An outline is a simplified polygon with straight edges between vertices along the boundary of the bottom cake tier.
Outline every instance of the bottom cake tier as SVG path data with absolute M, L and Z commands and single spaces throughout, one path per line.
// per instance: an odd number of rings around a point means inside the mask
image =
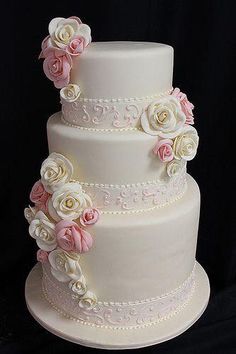
M 117 329 L 136 328 L 152 325 L 169 318 L 173 316 L 186 306 L 194 293 L 195 283 L 195 258 L 200 205 L 200 195 L 197 183 L 188 175 L 188 185 L 187 190 L 182 198 L 166 207 L 154 211 L 137 214 L 115 215 L 102 215 L 100 222 L 91 228 L 95 238 L 94 246 L 89 253 L 81 256 L 80 262 L 90 290 L 96 294 L 98 301 L 95 307 L 90 309 L 82 307 L 68 287 L 68 284 L 60 282 L 52 276 L 49 263 L 43 264 L 43 279 L 42 283 L 44 296 L 52 306 L 66 317 L 87 325 Z

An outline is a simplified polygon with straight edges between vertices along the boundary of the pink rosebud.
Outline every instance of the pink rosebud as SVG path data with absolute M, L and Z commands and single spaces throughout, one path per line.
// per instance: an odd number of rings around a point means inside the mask
M 55 229 L 57 240 L 59 246 L 66 251 L 73 251 L 81 253 L 86 252 L 91 248 L 93 243 L 93 239 L 91 235 L 86 231 L 79 227 L 77 223 L 70 221 L 62 220 L 57 224 Z
M 194 109 L 194 105 L 187 99 L 187 95 L 181 92 L 179 88 L 175 88 L 172 93 L 172 95 L 178 99 L 181 105 L 182 110 L 186 117 L 186 124 L 190 124 L 193 125 L 194 123 L 194 119 L 192 110 Z
M 98 209 L 94 208 L 89 208 L 85 209 L 80 217 L 80 221 L 81 225 L 86 226 L 95 224 L 98 220 L 100 216 L 100 213 Z
M 40 180 L 34 184 L 30 193 L 30 199 L 35 205 L 38 209 L 44 211 L 44 212 L 47 211 L 47 202 L 48 204 L 49 193 L 46 192 L 43 185 Z
M 172 148 L 173 142 L 172 140 L 168 139 L 163 139 L 159 141 L 158 141 L 153 150 L 153 153 L 157 155 L 162 162 L 168 162 L 173 160 L 174 156 Z
M 43 263 L 47 262 L 48 258 L 48 252 L 45 251 L 41 249 L 40 248 L 37 252 L 37 261 L 38 261 L 42 263 Z
M 67 52 L 70 54 L 75 56 L 81 54 L 83 52 L 85 45 L 85 41 L 83 37 L 79 37 L 72 39 L 72 40 L 68 46 L 67 48 Z
M 72 65 L 72 60 L 69 54 L 64 51 L 64 50 L 52 47 L 48 47 L 44 52 L 45 58 L 43 65 L 43 69 L 46 76 L 52 81 L 53 81 L 56 88 L 62 88 L 69 84 L 70 76 L 70 72 Z

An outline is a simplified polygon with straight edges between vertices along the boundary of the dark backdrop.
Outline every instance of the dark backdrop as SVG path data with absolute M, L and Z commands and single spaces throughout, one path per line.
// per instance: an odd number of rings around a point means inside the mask
M 181 336 L 169 342 L 146 349 L 141 349 L 136 352 L 179 353 L 233 353 L 236 348 L 236 288 L 235 284 L 236 270 L 235 195 L 235 174 L 234 170 L 235 136 L 233 129 L 235 118 L 235 78 L 234 74 L 235 62 L 235 16 L 234 1 L 213 1 L 149 0 L 137 1 L 120 0 L 107 1 L 77 0 L 61 4 L 55 1 L 40 2 L 4 1 L 5 9 L 1 11 L 1 105 L 1 182 L 2 210 L 1 214 L 0 299 L 1 320 L 0 325 L 0 353 L 67 353 L 87 352 L 87 349 L 62 340 L 48 333 L 35 322 L 28 313 L 24 301 L 24 281 L 35 260 L 36 245 L 27 234 L 28 226 L 23 216 L 23 210 L 28 202 L 28 195 L 32 185 L 38 177 L 41 162 L 47 155 L 46 122 L 50 114 L 60 109 L 59 100 L 59 93 L 44 76 L 41 63 L 37 59 L 40 49 L 40 43 L 47 33 L 47 27 L 50 20 L 57 16 L 67 17 L 77 14 L 83 21 L 91 26 L 94 41 L 123 40 L 156 41 L 169 44 L 175 48 L 174 85 L 186 92 L 195 106 L 195 123 L 201 139 L 197 157 L 189 164 L 189 171 L 198 182 L 202 195 L 201 214 L 197 257 L 208 273 L 211 282 L 212 292 L 210 304 L 202 318 L 189 330 Z

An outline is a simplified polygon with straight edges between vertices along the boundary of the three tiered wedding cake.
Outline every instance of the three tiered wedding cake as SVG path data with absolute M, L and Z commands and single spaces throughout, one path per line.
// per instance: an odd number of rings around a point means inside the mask
M 35 240 L 39 248 L 37 255 L 39 263 L 29 275 L 26 286 L 26 298 L 29 309 L 36 319 L 52 332 L 72 341 L 96 347 L 111 348 L 132 348 L 153 344 L 180 334 L 198 318 L 206 306 L 209 295 L 209 285 L 205 272 L 195 260 L 200 204 L 200 193 L 196 182 L 186 172 L 186 163 L 195 157 L 198 144 L 198 134 L 194 127 L 193 106 L 178 88 L 172 89 L 173 48 L 163 44 L 143 42 L 91 42 L 90 28 L 77 17 L 53 19 L 49 25 L 49 34 L 43 42 L 40 57 L 44 59 L 43 66 L 46 75 L 60 91 L 62 110 L 50 117 L 47 126 L 49 155 L 42 163 L 39 180 L 35 183 L 30 194 L 32 205 L 25 209 L 25 216 L 30 224 L 29 233 Z

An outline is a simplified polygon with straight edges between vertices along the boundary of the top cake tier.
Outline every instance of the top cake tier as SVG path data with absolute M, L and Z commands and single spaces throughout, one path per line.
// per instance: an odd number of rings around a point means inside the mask
M 173 48 L 167 45 L 157 43 L 143 42 L 93 42 L 84 51 L 82 55 L 74 58 L 71 72 L 70 83 L 79 85 L 81 90 L 81 96 L 85 98 L 99 99 L 126 98 L 142 98 L 163 93 L 171 89 L 172 85 L 173 61 Z
M 154 99 L 158 99 L 170 95 L 172 88 L 173 58 L 173 48 L 167 45 L 155 43 L 133 42 L 98 42 L 92 43 L 86 47 L 82 55 L 73 57 L 73 65 L 70 74 L 70 82 L 68 86 L 62 88 L 61 93 L 62 110 L 64 122 L 70 125 L 91 130 L 109 130 L 107 131 L 119 130 L 136 129 L 140 127 L 140 118 L 143 112 Z

